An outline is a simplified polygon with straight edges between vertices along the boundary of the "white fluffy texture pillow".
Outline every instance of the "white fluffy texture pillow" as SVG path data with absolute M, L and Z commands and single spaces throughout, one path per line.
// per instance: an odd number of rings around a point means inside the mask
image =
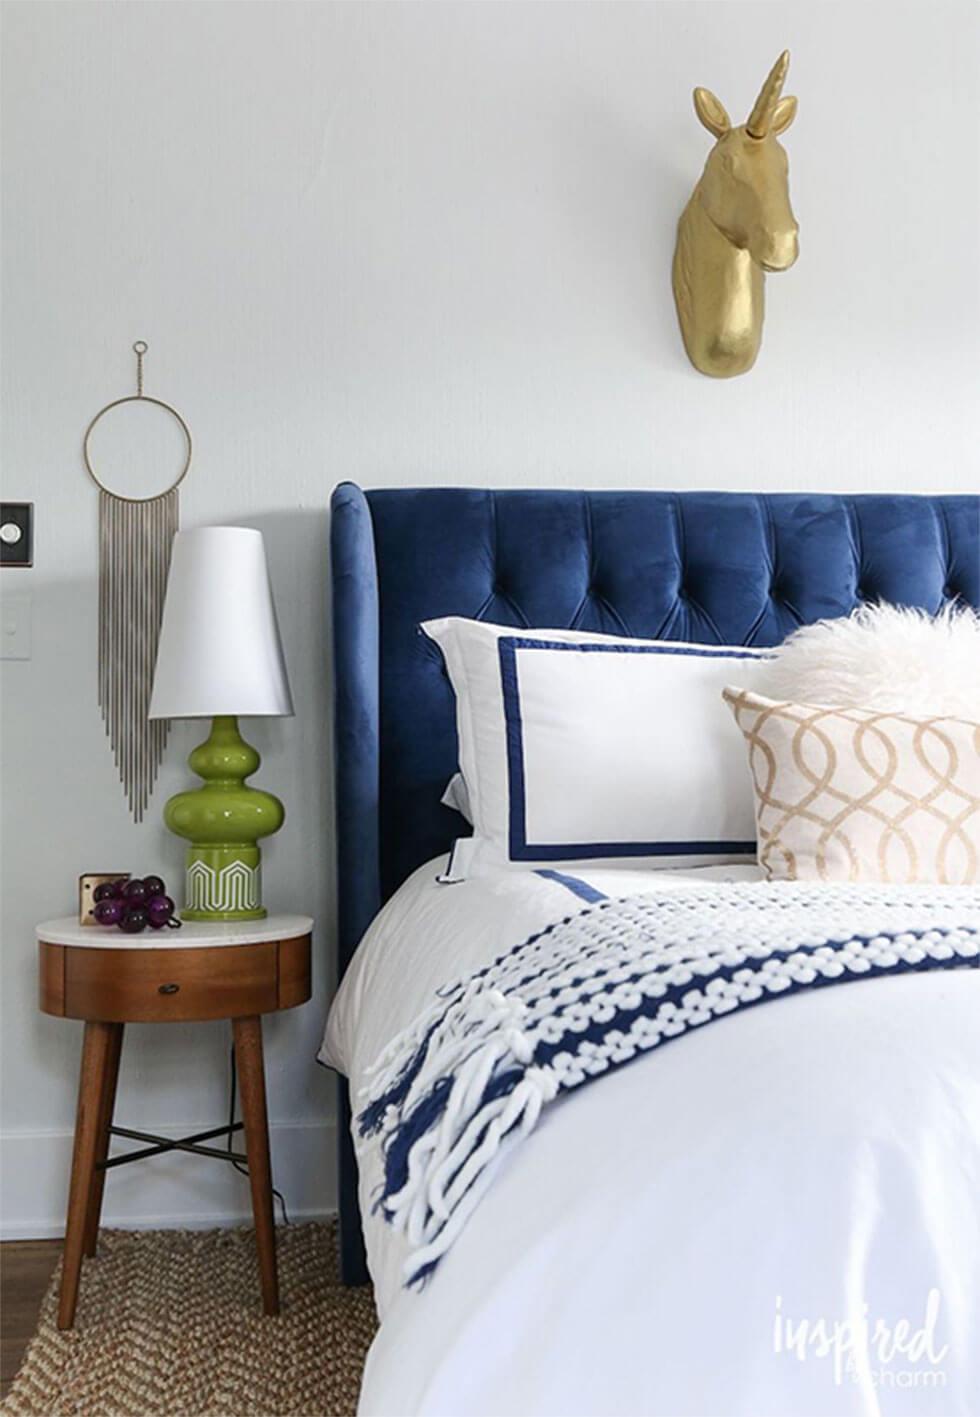
M 794 632 L 759 674 L 756 690 L 772 699 L 829 706 L 927 715 L 934 714 L 976 720 L 980 715 L 980 615 L 969 606 L 948 606 L 934 617 L 922 610 L 881 603 L 861 606 L 848 617 L 816 622 Z

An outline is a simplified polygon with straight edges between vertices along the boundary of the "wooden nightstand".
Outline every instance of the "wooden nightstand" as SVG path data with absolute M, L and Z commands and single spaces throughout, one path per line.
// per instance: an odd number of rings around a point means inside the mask
M 246 923 L 185 924 L 181 930 L 128 936 L 113 928 L 83 927 L 72 917 L 39 925 L 40 1008 L 49 1015 L 85 1020 L 58 1320 L 61 1330 L 73 1325 L 83 1256 L 94 1256 L 106 1172 L 113 1167 L 173 1149 L 248 1163 L 264 1312 L 275 1315 L 279 1308 L 272 1189 L 260 1015 L 297 1006 L 310 998 L 310 917 L 282 915 Z M 243 1121 L 176 1141 L 113 1124 L 113 1110 L 125 1022 L 180 1022 L 231 1019 Z M 148 1143 L 136 1153 L 109 1158 L 109 1144 L 112 1134 Z M 246 1155 L 230 1152 L 230 1132 L 245 1130 Z M 226 1138 L 229 1151 L 203 1145 L 218 1137 Z

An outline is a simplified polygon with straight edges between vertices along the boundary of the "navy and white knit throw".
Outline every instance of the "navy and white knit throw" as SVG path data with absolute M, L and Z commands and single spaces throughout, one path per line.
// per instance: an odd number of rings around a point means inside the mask
M 389 1045 L 370 1071 L 358 1118 L 362 1136 L 375 1135 L 383 1150 L 384 1183 L 377 1203 L 390 1223 L 405 1234 L 411 1249 L 404 1273 L 408 1284 L 423 1281 L 454 1241 L 492 1179 L 493 1163 L 504 1137 L 530 1133 L 547 1103 L 675 1038 L 733 1012 L 804 990 L 901 973 L 980 965 L 980 894 L 970 889 L 737 884 L 604 901 L 551 924 L 485 967 L 441 990 L 435 1004 Z

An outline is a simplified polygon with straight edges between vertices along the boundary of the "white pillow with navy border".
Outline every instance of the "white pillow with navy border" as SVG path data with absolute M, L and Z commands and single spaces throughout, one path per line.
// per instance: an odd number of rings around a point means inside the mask
M 737 668 L 738 681 L 750 688 L 769 651 L 745 647 L 633 639 L 569 630 L 519 630 L 455 616 L 425 622 L 420 628 L 441 650 L 456 698 L 459 762 L 474 835 L 456 840 L 443 880 L 459 880 L 508 868 L 555 869 L 585 864 L 619 867 L 685 867 L 743 861 L 755 857 L 756 841 L 753 785 L 744 760 L 744 746 L 720 695 Z
M 461 772 L 457 771 L 449 781 L 440 800 L 441 804 L 459 813 L 472 825 L 472 814 L 467 787 Z

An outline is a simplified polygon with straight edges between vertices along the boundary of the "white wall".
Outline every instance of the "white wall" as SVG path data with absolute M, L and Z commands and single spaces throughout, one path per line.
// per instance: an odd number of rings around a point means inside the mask
M 260 779 L 286 799 L 287 827 L 266 848 L 266 899 L 319 916 L 317 1002 L 267 1024 L 278 1181 L 297 1214 L 332 1204 L 331 1079 L 311 1063 L 322 1025 L 332 943 L 326 584 L 327 499 L 335 481 L 590 486 L 962 490 L 978 486 L 980 311 L 976 238 L 980 225 L 980 11 L 971 3 L 665 3 L 369 4 L 8 3 L 4 15 L 4 496 L 36 502 L 36 569 L 1 577 L 33 597 L 34 659 L 3 666 L 3 1219 L 7 1234 L 53 1233 L 61 1223 L 80 1028 L 36 1012 L 34 922 L 72 909 L 77 873 L 100 868 L 180 872 L 181 844 L 158 825 L 163 799 L 188 779 L 183 760 L 200 730 L 177 726 L 147 825 L 130 824 L 95 707 L 96 497 L 79 461 L 80 434 L 97 407 L 131 388 L 133 339 L 148 339 L 147 387 L 182 409 L 196 437 L 196 459 L 182 493 L 182 524 L 247 522 L 266 532 L 298 716 L 250 726 L 265 761 Z M 757 370 L 729 383 L 708 382 L 685 363 L 668 283 L 675 222 L 709 146 L 689 104 L 694 83 L 711 86 L 741 121 L 775 55 L 788 43 L 801 114 L 786 139 L 803 252 L 793 271 L 769 280 L 769 317 Z M 120 1116 L 173 1128 L 220 1119 L 225 1096 L 225 1030 L 215 1025 L 162 1030 L 131 1028 L 121 1079 Z M 193 1222 L 246 1212 L 245 1182 L 208 1163 L 168 1158 L 111 1177 L 108 1220 Z

